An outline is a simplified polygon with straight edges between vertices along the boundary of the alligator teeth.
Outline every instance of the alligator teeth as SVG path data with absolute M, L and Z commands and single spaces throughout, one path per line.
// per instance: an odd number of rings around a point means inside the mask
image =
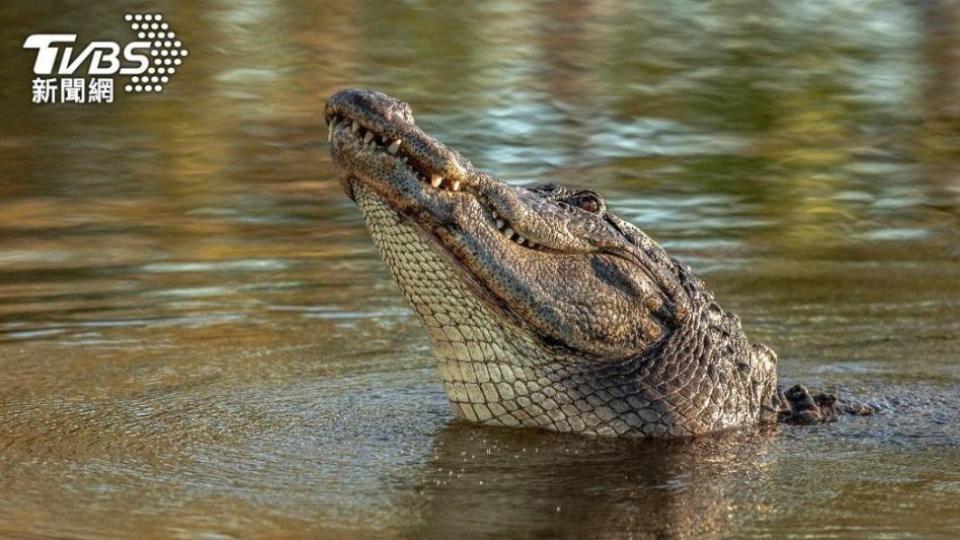
M 496 211 L 491 211 L 492 217 L 495 219 L 499 218 L 498 217 L 498 215 Z M 482 202 L 483 202 L 482 198 L 481 201 Z
M 400 139 L 397 139 L 390 144 L 387 149 L 390 154 L 396 154 L 400 147 L 401 141 Z
M 368 131 L 364 137 L 363 141 L 365 145 L 366 144 L 370 143 L 374 138 L 374 136 L 373 132 L 369 131 Z
M 328 142 L 332 141 L 332 138 L 337 125 L 338 121 L 336 118 L 332 118 L 330 122 L 328 128 Z
M 359 124 L 355 119 L 352 123 L 351 129 L 352 133 L 357 133 L 359 129 Z
M 505 224 L 504 220 L 500 219 L 497 219 L 496 222 L 496 227 L 501 230 L 504 228 Z
M 452 189 L 455 191 L 459 191 L 460 189 L 460 181 L 455 180 L 452 184 Z
M 517 235 L 516 242 L 521 245 L 525 243 L 525 238 L 519 235 Z
M 503 230 L 503 233 L 506 237 L 511 238 L 514 234 L 514 232 L 512 228 L 508 227 Z
M 431 186 L 435 188 L 438 188 L 441 184 L 443 180 L 443 177 L 437 174 L 433 174 L 431 178 Z

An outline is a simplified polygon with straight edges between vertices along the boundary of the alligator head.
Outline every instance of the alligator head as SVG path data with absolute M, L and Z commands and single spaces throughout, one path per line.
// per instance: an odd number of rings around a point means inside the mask
M 735 315 L 725 313 L 698 279 L 640 230 L 615 215 L 597 192 L 549 184 L 527 187 L 512 186 L 481 170 L 419 129 L 407 104 L 372 90 L 348 89 L 329 99 L 325 113 L 338 180 L 363 213 L 372 237 L 399 286 L 427 328 L 454 413 L 473 422 L 622 436 L 685 436 L 777 419 L 776 355 L 766 346 L 749 344 Z

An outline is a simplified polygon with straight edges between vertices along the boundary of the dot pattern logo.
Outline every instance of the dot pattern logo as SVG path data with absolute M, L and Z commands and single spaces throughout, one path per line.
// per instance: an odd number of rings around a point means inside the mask
M 163 86 L 169 82 L 170 78 L 177 70 L 189 53 L 170 26 L 163 18 L 162 14 L 151 14 L 135 13 L 126 15 L 125 19 L 141 41 L 150 41 L 150 64 L 145 73 L 132 76 L 124 87 L 125 91 L 135 93 L 155 93 L 162 92 Z

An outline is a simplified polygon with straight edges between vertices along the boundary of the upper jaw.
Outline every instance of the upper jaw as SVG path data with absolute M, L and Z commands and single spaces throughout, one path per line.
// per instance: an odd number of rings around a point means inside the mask
M 607 226 L 590 226 L 585 228 L 569 215 L 558 211 L 545 199 L 527 189 L 508 185 L 475 168 L 458 153 L 423 132 L 415 123 L 409 106 L 382 93 L 361 89 L 348 89 L 335 94 L 327 103 L 324 116 L 330 131 L 331 148 L 345 192 L 353 198 L 353 182 L 361 181 L 373 188 L 396 209 L 420 222 L 422 226 L 455 225 L 463 231 L 479 226 L 490 227 L 507 239 L 523 247 L 569 253 L 621 252 L 626 244 L 622 235 Z M 464 212 L 465 207 L 479 206 L 478 212 Z M 471 222 L 479 218 L 483 224 Z
M 541 244 L 548 236 L 523 225 L 528 190 L 507 185 L 488 174 L 477 170 L 456 152 L 424 133 L 413 121 L 412 113 L 405 104 L 376 92 L 352 89 L 337 93 L 328 101 L 324 115 L 328 126 L 332 152 L 342 187 L 348 196 L 354 199 L 353 184 L 359 180 L 374 189 L 397 210 L 428 226 L 456 224 L 468 229 L 477 223 L 466 224 L 462 221 L 479 218 L 507 239 L 527 248 L 543 248 Z M 478 204 L 478 212 L 464 212 L 464 207 Z
M 420 221 L 422 225 L 458 225 L 460 229 L 470 229 L 478 224 L 463 221 L 479 218 L 509 240 L 524 247 L 566 252 L 586 253 L 615 250 L 623 243 L 623 237 L 605 226 L 584 228 L 549 204 L 544 198 L 524 188 L 510 186 L 476 169 L 456 152 L 424 133 L 415 123 L 409 106 L 382 93 L 360 89 L 350 89 L 336 93 L 327 103 L 324 114 L 340 181 L 347 195 L 353 198 L 353 182 L 362 181 L 374 189 L 397 210 Z M 463 212 L 463 206 L 480 205 L 479 215 Z

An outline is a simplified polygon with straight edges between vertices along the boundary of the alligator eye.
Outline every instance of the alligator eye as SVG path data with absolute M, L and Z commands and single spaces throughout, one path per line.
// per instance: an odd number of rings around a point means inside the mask
M 580 199 L 578 202 L 579 207 L 587 212 L 594 213 L 598 212 L 601 208 L 601 203 L 596 197 L 588 195 Z

